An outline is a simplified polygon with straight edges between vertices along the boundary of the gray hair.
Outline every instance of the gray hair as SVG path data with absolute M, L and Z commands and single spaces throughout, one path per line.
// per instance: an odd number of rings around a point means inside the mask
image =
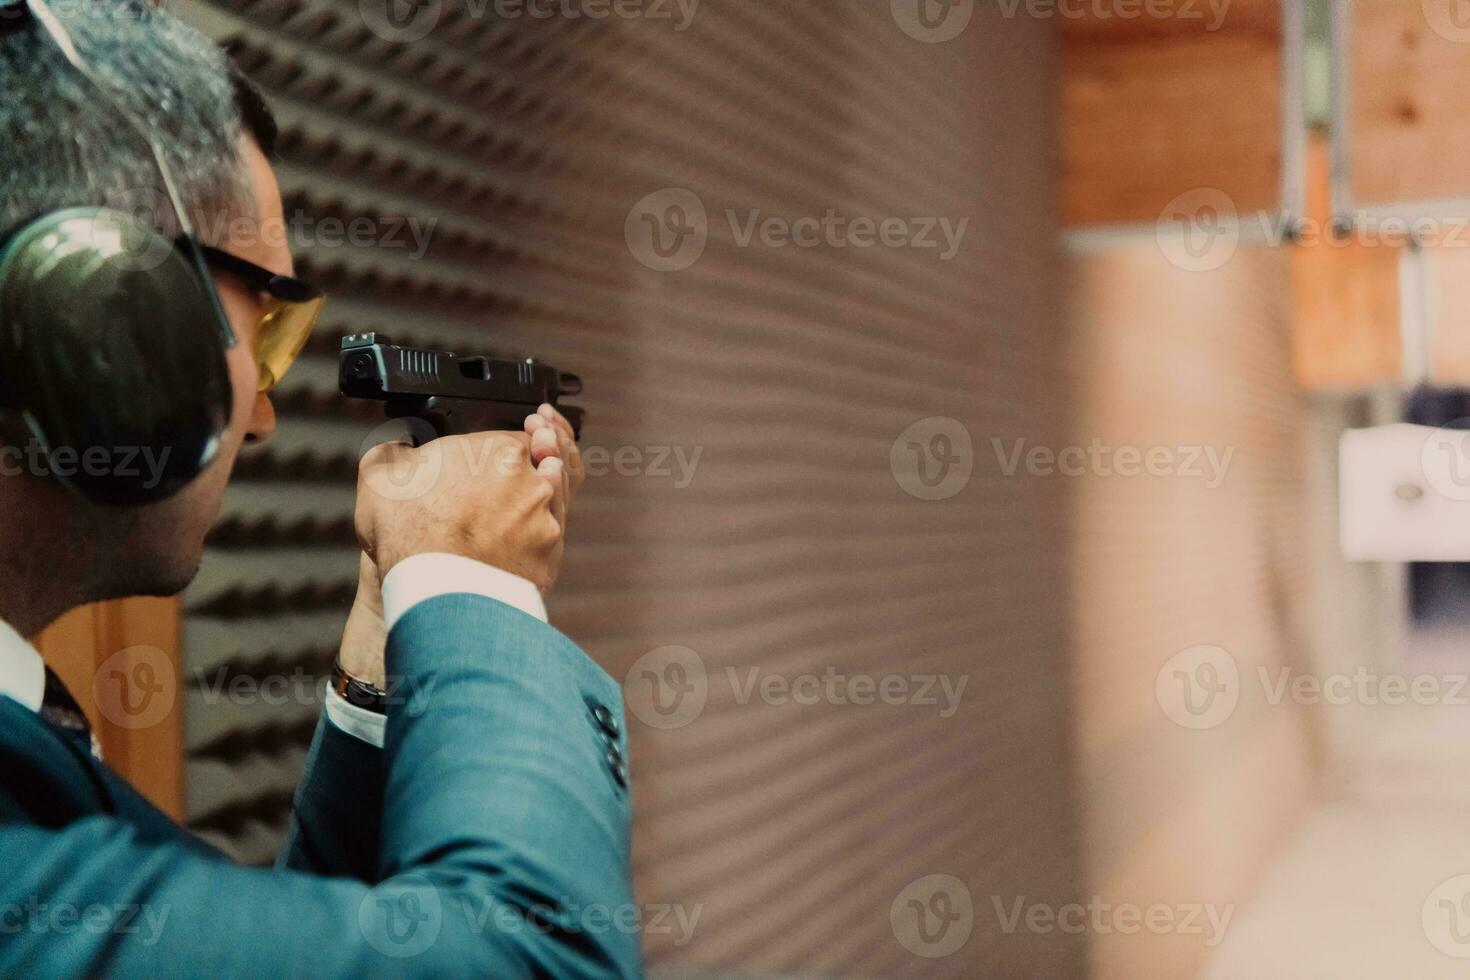
M 238 149 L 241 126 L 241 81 L 217 46 L 167 12 L 132 0 L 54 0 L 48 5 L 65 26 L 82 58 L 107 91 L 101 91 L 71 66 L 60 49 L 32 17 L 0 32 L 0 236 L 43 213 L 65 207 L 106 205 L 131 210 L 150 208 L 163 224 L 172 220 L 147 141 L 122 119 L 116 107 L 121 104 L 147 127 L 174 173 L 181 198 L 199 232 L 207 240 L 233 216 L 250 216 L 254 209 L 249 177 Z

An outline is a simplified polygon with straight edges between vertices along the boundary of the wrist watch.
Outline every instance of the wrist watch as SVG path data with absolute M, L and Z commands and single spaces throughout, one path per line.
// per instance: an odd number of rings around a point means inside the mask
M 376 686 L 361 680 L 347 673 L 339 659 L 334 662 L 334 689 L 338 695 L 350 704 L 383 715 L 387 715 L 388 697 L 387 692 Z

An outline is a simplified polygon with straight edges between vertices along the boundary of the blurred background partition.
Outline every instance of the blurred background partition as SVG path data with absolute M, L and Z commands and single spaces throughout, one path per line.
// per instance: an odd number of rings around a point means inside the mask
M 1267 678 L 1311 669 L 1310 566 L 1302 400 L 1290 367 L 1290 277 L 1286 254 L 1263 246 L 1244 249 L 1208 276 L 1176 266 L 1152 241 L 1081 252 L 1074 259 L 1072 364 L 1076 367 L 1076 444 L 1097 455 L 1087 478 L 1076 481 L 1074 503 L 1075 558 L 1071 581 L 1087 877 L 1092 893 L 1109 906 L 1205 906 L 1224 916 L 1247 904 L 1313 798 L 1321 740 L 1304 707 L 1270 701 Z M 1092 975 L 1100 977 L 1185 977 L 1197 975 L 1221 937 L 1211 928 L 1196 931 L 1103 929 L 1093 938 Z
M 733 0 L 649 5 L 645 18 L 518 17 L 446 0 L 404 8 L 326 0 L 177 0 L 180 13 L 228 46 L 273 99 L 284 127 L 280 173 L 302 273 L 325 282 L 334 298 L 309 356 L 285 383 L 275 444 L 245 460 L 200 578 L 185 599 L 189 816 L 195 826 L 250 862 L 271 856 L 317 707 L 314 696 L 244 697 L 261 678 L 316 678 L 329 662 L 353 587 L 355 556 L 350 519 L 355 457 L 374 419 L 334 398 L 334 347 L 340 334 L 374 328 L 411 343 L 539 356 L 585 377 L 589 482 L 578 502 L 553 618 L 626 686 L 633 729 L 636 885 L 643 906 L 672 905 L 698 920 L 696 931 L 645 930 L 651 965 L 668 973 L 1076 977 L 1084 967 L 1082 936 L 1003 925 L 1002 905 L 1080 901 L 1082 887 L 1066 664 L 1065 485 L 1005 466 L 995 444 L 1065 442 L 1073 381 L 1055 356 L 1064 339 L 1056 217 L 1058 60 L 1050 24 L 978 3 L 963 36 L 940 37 L 917 5 Z M 934 913 L 942 937 L 960 900 L 974 907 L 962 953 L 935 959 Z M 911 696 L 877 699 L 859 685 L 894 677 Z M 973 475 L 950 467 L 974 433 Z M 342 242 L 355 218 L 372 241 Z
M 1470 110 L 1460 96 L 1470 84 L 1470 17 L 1462 0 L 1332 0 L 1332 203 L 1334 220 L 1353 241 L 1352 251 L 1363 253 L 1365 242 L 1383 264 L 1392 253 L 1402 256 L 1398 277 L 1372 276 L 1373 284 L 1344 280 L 1343 297 L 1379 297 L 1400 307 L 1397 323 L 1377 315 L 1372 305 L 1343 304 L 1336 329 L 1363 333 L 1367 324 L 1384 324 L 1393 338 L 1403 337 L 1404 355 L 1400 363 L 1373 370 L 1383 359 L 1356 357 L 1360 370 L 1336 373 L 1337 387 L 1399 381 L 1453 386 L 1470 384 L 1470 215 L 1470 181 L 1463 162 L 1470 151 Z

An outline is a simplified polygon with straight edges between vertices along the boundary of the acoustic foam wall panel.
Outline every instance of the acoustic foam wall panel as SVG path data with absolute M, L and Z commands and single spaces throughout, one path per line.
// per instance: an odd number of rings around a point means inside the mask
M 445 0 L 426 36 L 405 44 L 375 35 L 357 4 L 331 0 L 179 0 L 185 16 L 228 45 L 274 100 L 285 129 L 280 175 L 289 208 L 320 219 L 433 222 L 427 250 L 328 243 L 319 224 L 296 248 L 301 270 L 333 293 L 316 342 L 280 392 L 281 425 L 274 444 L 245 459 L 199 581 L 188 595 L 187 657 L 208 676 L 320 669 L 334 647 L 354 581 L 356 555 L 348 530 L 357 450 L 374 419 L 333 399 L 335 337 L 374 328 L 409 343 L 539 356 L 586 379 L 586 451 L 602 460 L 573 509 L 566 571 L 551 604 L 553 621 L 629 686 L 638 900 L 699 915 L 693 935 L 645 930 L 651 964 L 677 972 L 853 976 L 1080 975 L 1082 939 L 1001 927 L 989 896 L 1060 904 L 1080 890 L 1065 708 L 1062 486 L 1002 471 L 988 454 L 990 436 L 1057 443 L 1066 423 L 1055 239 L 1055 54 L 1050 24 L 976 5 L 972 22 L 943 42 L 912 17 L 911 3 L 703 2 L 690 20 L 503 17 Z M 269 858 L 315 704 L 207 705 L 202 690 L 190 708 L 190 814 L 247 860 Z M 907 428 L 933 416 L 955 420 L 977 447 L 969 482 L 947 500 L 921 500 L 895 478 L 894 448 Z M 958 705 L 813 703 L 742 693 L 768 678 L 928 676 L 965 684 Z M 966 888 L 974 911 L 965 944 L 941 957 L 918 954 L 900 940 L 909 887 L 946 874 Z M 645 670 L 666 678 L 671 647 L 693 652 L 702 708 L 677 727 L 658 727 Z M 828 216 L 895 220 L 937 246 L 883 244 L 824 228 Z M 801 225 L 810 248 L 759 229 L 770 216 Z

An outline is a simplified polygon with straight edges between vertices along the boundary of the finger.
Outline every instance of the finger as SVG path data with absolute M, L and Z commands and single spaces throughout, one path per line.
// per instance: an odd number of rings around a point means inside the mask
M 569 421 L 555 407 L 548 403 L 544 403 L 539 406 L 537 413 L 540 417 L 554 425 L 565 434 L 568 439 L 575 441 L 575 433 Z
M 580 450 L 577 445 L 573 428 L 563 415 L 548 403 L 543 403 L 538 409 L 538 418 L 553 426 L 558 435 L 559 451 L 567 466 L 570 478 L 570 489 L 574 491 L 579 488 L 585 479 L 585 473 L 582 466 Z
M 544 459 L 561 456 L 561 447 L 556 430 L 548 424 L 538 429 L 532 434 L 530 450 L 533 463 L 540 464 Z
M 552 427 L 552 423 L 537 413 L 532 413 L 525 418 L 523 425 L 524 431 L 528 434 L 533 435 L 538 430 Z
M 544 459 L 537 465 L 537 473 L 549 483 L 552 488 L 553 494 L 550 506 L 552 513 L 559 525 L 564 526 L 567 500 L 569 493 L 566 471 L 561 459 L 553 456 Z

